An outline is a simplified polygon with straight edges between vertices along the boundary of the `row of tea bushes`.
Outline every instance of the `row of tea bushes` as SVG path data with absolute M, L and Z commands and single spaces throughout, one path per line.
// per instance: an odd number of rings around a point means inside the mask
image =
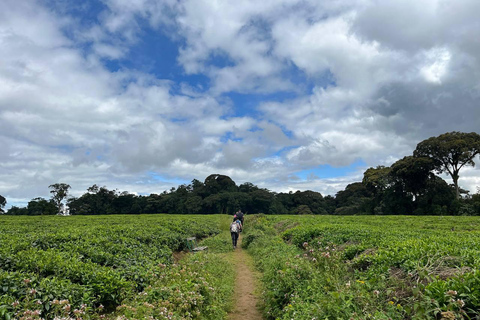
M 389 216 L 385 217 L 283 216 L 258 216 L 255 221 L 249 220 L 245 243 L 263 274 L 265 312 L 266 318 L 279 319 L 472 319 L 480 316 L 480 223 L 473 217 L 409 217 Z
M 52 319 L 56 317 L 89 318 L 107 317 L 113 312 L 118 315 L 117 307 L 160 284 L 154 276 L 175 269 L 172 253 L 185 249 L 185 238 L 195 236 L 199 239 L 215 236 L 221 232 L 220 228 L 226 217 L 220 216 L 155 215 L 137 216 L 130 216 L 18 217 L 0 217 L 0 319 Z M 213 300 L 202 304 L 207 308 L 212 307 Z

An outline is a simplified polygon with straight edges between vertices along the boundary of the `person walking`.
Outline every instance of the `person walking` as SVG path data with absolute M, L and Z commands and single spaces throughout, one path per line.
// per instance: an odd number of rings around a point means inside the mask
M 239 236 L 240 231 L 241 233 L 242 226 L 240 220 L 236 216 L 230 226 L 230 230 L 231 234 L 233 249 L 236 249 L 237 245 L 237 243 Z
M 238 210 L 235 215 L 240 221 L 242 225 L 243 228 L 244 225 L 244 213 L 240 210 Z

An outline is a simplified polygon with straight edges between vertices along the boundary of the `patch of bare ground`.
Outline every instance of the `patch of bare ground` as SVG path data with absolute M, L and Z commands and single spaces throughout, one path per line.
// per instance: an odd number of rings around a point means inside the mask
M 434 271 L 433 274 L 439 277 L 440 279 L 445 280 L 452 277 L 462 275 L 466 273 L 470 272 L 473 270 L 469 267 L 465 266 L 465 267 L 456 268 L 452 267 L 445 267 Z
M 253 263 L 250 256 L 241 249 L 241 245 L 242 237 L 240 237 L 237 249 L 235 251 L 233 260 L 237 271 L 236 280 L 234 300 L 234 310 L 229 315 L 228 319 L 231 320 L 259 320 L 263 319 L 261 314 L 258 308 L 259 300 L 256 295 L 257 279 L 254 272 L 252 271 L 253 267 Z
M 187 252 L 183 251 L 179 252 L 173 252 L 172 256 L 173 254 L 174 263 L 177 263 L 184 258 L 187 254 Z

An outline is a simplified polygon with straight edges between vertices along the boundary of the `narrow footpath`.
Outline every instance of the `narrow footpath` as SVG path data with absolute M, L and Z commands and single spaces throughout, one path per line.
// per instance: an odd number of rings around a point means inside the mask
M 233 311 L 229 315 L 229 320 L 261 320 L 263 319 L 261 314 L 257 307 L 258 299 L 254 293 L 256 288 L 257 281 L 254 272 L 252 271 L 253 265 L 252 258 L 245 252 L 241 249 L 242 236 L 240 236 L 237 248 L 233 253 L 237 274 L 236 279 L 235 296 L 234 300 L 235 306 Z

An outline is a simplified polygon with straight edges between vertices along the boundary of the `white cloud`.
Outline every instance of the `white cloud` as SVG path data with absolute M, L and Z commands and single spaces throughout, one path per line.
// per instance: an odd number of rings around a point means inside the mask
M 60 181 L 70 183 L 78 193 L 94 183 L 141 193 L 166 190 L 172 184 L 151 178 L 149 171 L 186 180 L 201 179 L 212 173 L 228 174 L 238 183 L 249 181 L 277 191 L 307 188 L 332 194 L 362 176 L 359 172 L 336 179 L 293 180 L 295 172 L 319 165 L 346 166 L 361 158 L 369 166 L 388 165 L 411 152 L 420 140 L 449 131 L 476 131 L 480 125 L 480 82 L 478 1 L 339 1 L 329 2 L 282 0 L 227 2 L 200 0 L 171 1 L 135 0 L 106 0 L 104 9 L 91 24 L 84 24 L 67 12 L 48 9 L 42 2 L 5 0 L 0 6 L 0 140 L 0 193 L 14 199 L 48 195 L 47 185 Z M 202 74 L 210 80 L 210 86 L 201 88 L 185 83 L 177 83 L 125 68 L 113 73 L 103 65 L 106 60 L 127 59 L 129 51 L 141 38 L 146 27 L 169 36 L 180 48 L 176 59 L 186 74 Z M 254 113 L 236 116 L 237 103 L 222 96 L 230 92 L 249 94 L 287 92 L 297 94 L 294 99 L 263 99 Z M 460 184 L 474 191 L 479 182 L 477 169 L 469 168 L 461 177 Z
M 448 63 L 451 59 L 451 55 L 447 49 L 441 48 L 433 48 L 426 53 L 428 64 L 419 70 L 426 81 L 437 84 L 441 84 L 443 76 L 447 73 Z

